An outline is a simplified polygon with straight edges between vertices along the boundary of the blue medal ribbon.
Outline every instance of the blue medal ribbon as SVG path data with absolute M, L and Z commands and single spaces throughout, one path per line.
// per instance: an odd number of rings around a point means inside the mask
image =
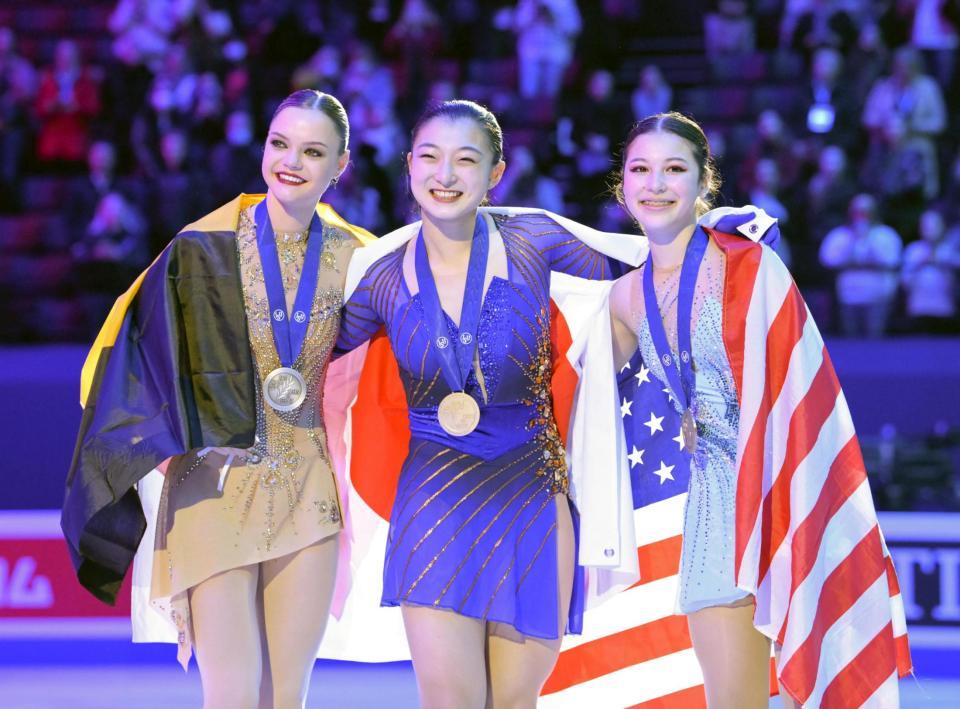
M 449 338 L 447 326 L 427 254 L 422 229 L 418 235 L 415 250 L 415 268 L 423 310 L 431 336 L 432 345 L 440 361 L 445 379 L 453 392 L 463 392 L 472 366 L 477 345 L 477 338 L 489 246 L 489 236 L 486 222 L 482 215 L 478 214 L 472 242 L 464 290 L 458 336 L 451 342 Z
M 280 362 L 283 367 L 292 367 L 300 353 L 310 322 L 312 307 L 318 284 L 320 258 L 323 246 L 322 222 L 315 211 L 311 220 L 306 251 L 292 313 L 287 311 L 286 298 L 275 237 L 266 205 L 265 199 L 255 207 L 254 215 L 257 228 L 257 243 L 271 315 L 272 334 Z
M 648 260 L 643 276 L 643 292 L 646 317 L 651 337 L 674 397 L 680 403 L 682 412 L 689 409 L 695 387 L 695 378 L 691 348 L 691 325 L 694 288 L 698 272 L 708 244 L 708 235 L 699 225 L 695 230 L 686 248 L 680 276 L 677 312 L 677 327 L 679 358 L 678 366 L 674 366 L 673 357 L 664 328 L 654 289 L 652 259 Z

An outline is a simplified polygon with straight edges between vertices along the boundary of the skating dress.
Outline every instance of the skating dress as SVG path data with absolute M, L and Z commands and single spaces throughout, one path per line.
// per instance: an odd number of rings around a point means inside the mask
M 442 374 L 419 294 L 412 294 L 403 275 L 404 247 L 382 257 L 369 268 L 345 307 L 338 349 L 350 350 L 365 341 L 384 325 L 397 360 L 408 406 L 411 441 L 399 477 L 386 548 L 382 604 L 435 607 L 482 620 L 511 624 L 520 634 L 542 638 L 559 638 L 565 628 L 558 628 L 557 519 L 554 496 L 567 494 L 568 482 L 564 451 L 554 418 L 552 398 L 549 282 L 551 269 L 591 279 L 611 279 L 611 263 L 544 215 L 495 216 L 507 259 L 507 278 L 494 277 L 483 299 L 477 335 L 481 383 L 472 371 L 464 388 L 481 406 L 478 429 L 463 437 L 450 436 L 438 425 L 437 406 L 451 390 Z M 570 632 L 579 632 L 582 601 L 575 590 L 567 625 Z M 449 338 L 456 338 L 456 324 L 446 315 Z
M 282 413 L 264 404 L 261 388 L 265 376 L 280 365 L 271 330 L 270 311 L 256 239 L 256 226 L 247 211 L 243 211 L 237 231 L 237 245 L 249 343 L 237 343 L 238 347 L 250 346 L 256 371 L 257 439 L 251 459 L 234 458 L 226 470 L 227 457 L 215 451 L 201 457 L 196 452 L 173 459 L 166 473 L 157 521 L 151 593 L 152 602 L 171 618 L 179 630 L 179 660 L 188 660 L 192 644 L 188 590 L 217 573 L 290 554 L 338 532 L 342 528 L 340 502 L 329 456 L 322 412 L 323 382 L 339 327 L 345 277 L 349 259 L 359 242 L 349 235 L 325 223 L 317 289 L 304 346 L 294 365 L 307 382 L 308 397 L 298 409 Z M 277 248 L 288 308 L 293 304 L 303 264 L 306 240 L 278 240 Z
M 702 263 L 694 294 L 691 330 L 691 353 L 695 366 L 695 387 L 693 407 L 697 428 L 697 444 L 691 460 L 689 486 L 684 519 L 678 611 L 689 614 L 706 607 L 732 603 L 748 595 L 736 586 L 734 575 L 734 550 L 736 483 L 736 445 L 740 410 L 733 377 L 722 337 L 723 260 L 708 259 Z M 641 357 L 663 389 L 670 386 L 651 336 L 639 287 L 631 300 L 635 303 L 634 319 Z M 664 326 L 671 346 L 673 366 L 679 361 L 676 331 L 676 285 L 672 284 L 663 294 Z M 677 413 L 681 413 L 679 403 L 671 396 L 670 401 Z M 636 283 L 642 278 L 642 272 L 637 272 Z

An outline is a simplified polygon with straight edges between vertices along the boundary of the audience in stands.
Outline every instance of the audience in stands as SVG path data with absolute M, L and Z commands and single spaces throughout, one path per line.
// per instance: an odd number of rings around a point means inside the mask
M 820 248 L 820 260 L 823 266 L 836 272 L 836 291 L 842 333 L 846 336 L 876 338 L 885 333 L 897 290 L 902 247 L 901 237 L 892 228 L 878 221 L 876 200 L 869 194 L 858 194 L 850 203 L 846 223 L 828 232 Z
M 575 0 L 518 0 L 514 15 L 514 28 L 517 35 L 518 80 L 519 92 L 522 97 L 530 99 L 537 98 L 553 99 L 557 97 L 563 83 L 565 73 L 572 59 L 574 42 L 581 31 L 581 17 Z
M 641 71 L 637 85 L 631 95 L 631 104 L 634 120 L 639 121 L 648 116 L 666 112 L 673 108 L 673 90 L 664 77 L 662 71 L 655 65 L 645 65 Z
M 908 245 L 903 254 L 902 281 L 906 294 L 906 312 L 911 321 L 912 331 L 920 333 L 960 334 L 957 318 L 957 273 L 960 267 L 960 244 L 947 238 L 946 228 L 942 214 L 933 208 L 921 214 L 919 225 L 920 240 Z
M 92 69 L 82 64 L 77 44 L 71 40 L 65 39 L 57 42 L 52 65 L 42 72 L 36 98 L 36 112 L 39 123 L 36 147 L 36 157 L 43 162 L 71 162 L 78 163 L 85 158 L 90 137 L 90 125 L 101 109 L 99 86 Z
M 817 255 L 849 232 L 848 205 L 859 191 L 873 197 L 877 232 L 886 224 L 905 242 L 927 243 L 918 230 L 931 206 L 939 210 L 948 244 L 960 233 L 960 129 L 960 95 L 955 74 L 958 0 L 714 0 L 704 17 L 704 41 L 677 35 L 689 32 L 650 5 L 619 0 L 577 4 L 575 0 L 510 0 L 492 14 L 477 0 L 394 0 L 338 5 L 280 0 L 230 3 L 214 0 L 117 0 L 100 37 L 72 30 L 61 48 L 62 34 L 27 35 L 13 9 L 11 28 L 0 28 L 0 210 L 13 213 L 14 227 L 0 237 L 0 274 L 29 259 L 68 258 L 63 241 L 77 242 L 77 256 L 90 250 L 86 229 L 99 202 L 114 192 L 147 220 L 150 258 L 184 224 L 238 193 L 261 191 L 258 136 L 279 99 L 292 88 L 315 87 L 337 95 L 347 106 L 352 126 L 352 169 L 328 198 L 345 216 L 381 234 L 410 216 L 402 153 L 411 117 L 428 101 L 464 96 L 485 102 L 504 118 L 510 172 L 493 196 L 499 203 L 538 204 L 610 229 L 624 229 L 622 210 L 609 207 L 608 180 L 626 122 L 671 108 L 691 112 L 708 130 L 724 180 L 720 204 L 754 200 L 782 219 L 793 273 L 801 287 L 826 294 L 831 275 L 870 271 L 889 288 L 891 273 L 906 297 L 886 300 L 882 319 L 895 331 L 908 329 L 911 278 L 899 279 L 885 260 L 882 273 L 853 259 L 825 270 Z M 66 316 L 83 286 L 60 280 L 46 287 L 49 308 Z M 0 304 L 0 315 L 14 319 L 22 309 Z M 70 270 L 44 266 L 35 272 L 55 275 Z M 88 174 L 71 177 L 87 157 Z M 59 229 L 63 235 L 20 238 Z M 42 84 L 33 66 L 45 67 Z

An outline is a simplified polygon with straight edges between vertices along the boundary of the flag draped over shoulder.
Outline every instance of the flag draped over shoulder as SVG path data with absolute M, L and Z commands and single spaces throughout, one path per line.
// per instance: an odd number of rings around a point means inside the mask
M 779 678 L 786 691 L 805 706 L 897 706 L 899 678 L 911 670 L 902 603 L 893 567 L 877 523 L 863 462 L 848 407 L 816 326 L 787 269 L 772 250 L 738 234 L 707 229 L 726 256 L 723 335 L 741 406 L 737 447 L 736 576 L 739 587 L 757 596 L 754 626 L 781 646 Z M 691 646 L 685 617 L 674 614 L 689 468 L 680 451 L 679 419 L 662 388 L 636 354 L 620 374 L 620 412 L 626 433 L 627 463 L 633 487 L 640 581 L 584 615 L 584 636 L 566 638 L 556 669 L 544 689 L 540 706 L 705 707 L 701 673 Z M 734 224 L 744 235 L 760 238 Z

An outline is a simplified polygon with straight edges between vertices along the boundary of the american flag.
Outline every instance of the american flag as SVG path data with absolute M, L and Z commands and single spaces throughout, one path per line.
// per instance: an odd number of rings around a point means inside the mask
M 774 252 L 740 236 L 712 232 L 727 257 L 724 300 L 724 339 L 741 403 L 736 514 L 736 572 L 739 586 L 756 594 L 755 627 L 781 645 L 780 681 L 806 707 L 898 706 L 898 678 L 911 670 L 905 623 L 895 572 L 877 523 L 862 458 L 847 405 L 822 340 L 789 273 Z M 566 637 L 555 671 L 544 688 L 540 707 L 704 707 L 702 677 L 690 641 L 685 617 L 675 614 L 684 505 L 690 471 L 680 450 L 679 420 L 660 384 L 636 356 L 620 374 L 620 403 L 633 491 L 641 581 L 584 615 L 584 635 Z

